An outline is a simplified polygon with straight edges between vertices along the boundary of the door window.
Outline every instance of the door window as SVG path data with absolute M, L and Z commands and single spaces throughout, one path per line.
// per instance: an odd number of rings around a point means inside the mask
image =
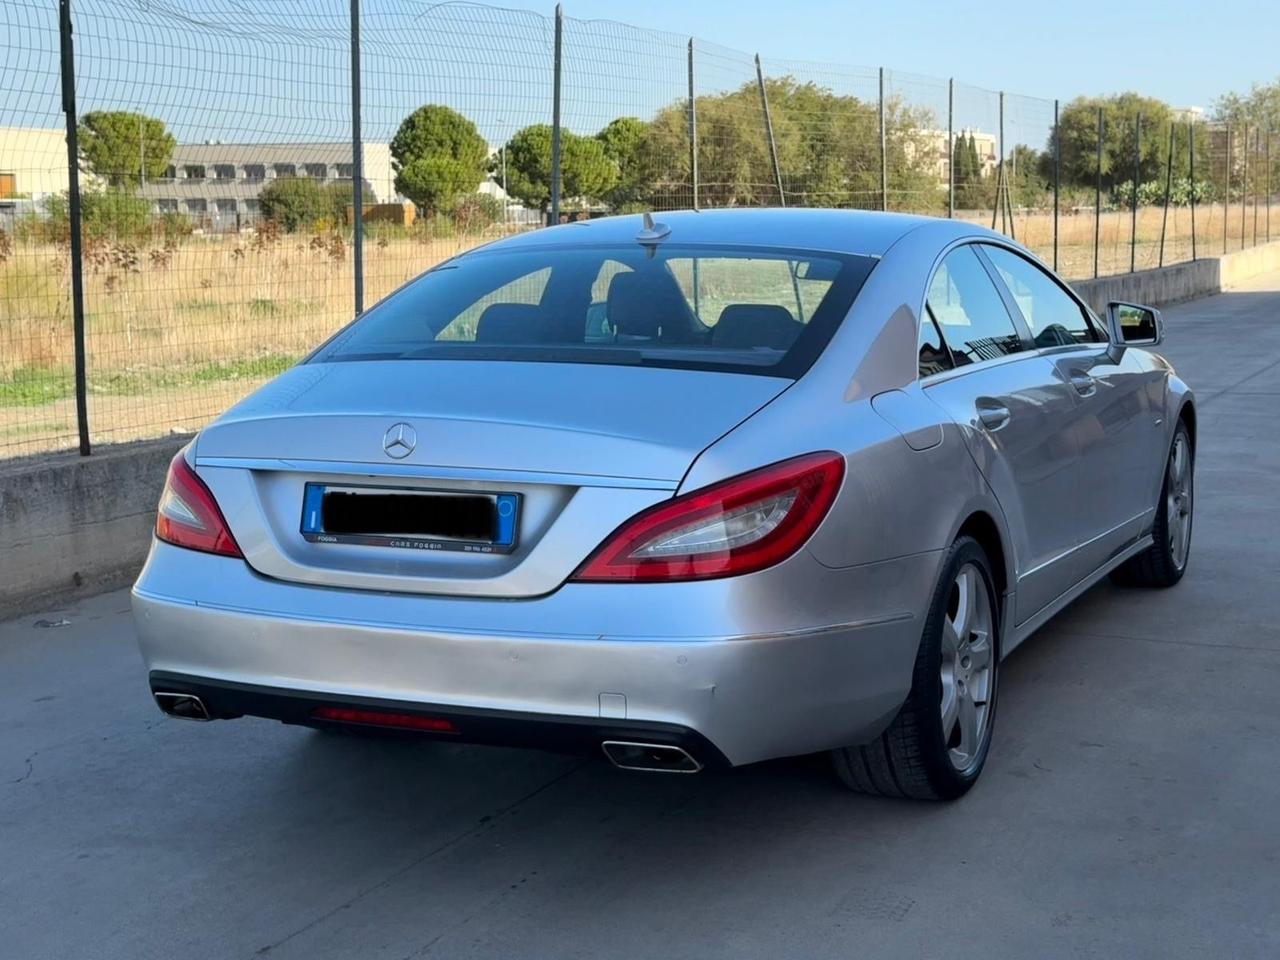
M 1075 344 L 1096 342 L 1100 339 L 1080 305 L 1048 274 L 1030 261 L 1006 249 L 993 246 L 983 246 L 985 251 L 1008 288 L 1031 331 L 1035 344 L 1039 347 L 1070 346 Z
M 929 312 L 937 322 L 956 366 L 997 358 L 1023 350 L 1023 342 L 989 274 L 971 247 L 963 245 L 947 255 L 934 275 L 928 291 L 927 305 Z

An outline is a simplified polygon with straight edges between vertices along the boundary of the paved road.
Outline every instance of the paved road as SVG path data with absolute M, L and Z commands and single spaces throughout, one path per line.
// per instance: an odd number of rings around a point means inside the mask
M 1280 956 L 1280 418 L 1280 278 L 1170 311 L 1168 353 L 1202 398 L 1198 509 L 1191 570 L 1179 588 L 1162 594 L 1098 587 L 1009 658 L 994 752 L 982 782 L 963 802 L 948 806 L 872 800 L 841 792 L 817 760 L 797 760 L 690 778 L 619 774 L 599 763 L 533 753 L 450 745 L 346 740 L 254 720 L 205 726 L 165 720 L 150 704 L 122 592 L 0 626 L 0 955 L 6 960 L 196 958 L 565 958 L 1004 957 L 1243 958 Z

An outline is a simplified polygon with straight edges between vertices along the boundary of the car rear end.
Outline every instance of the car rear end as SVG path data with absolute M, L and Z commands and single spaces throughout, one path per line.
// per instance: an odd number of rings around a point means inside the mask
M 170 714 L 196 720 L 259 716 L 315 726 L 390 728 L 461 740 L 607 753 L 620 766 L 684 772 L 850 743 L 888 721 L 900 701 L 902 635 L 902 597 L 919 587 L 914 567 L 877 564 L 836 571 L 804 549 L 842 489 L 845 460 L 838 451 L 814 450 L 688 490 L 681 484 L 700 455 L 787 391 L 828 340 L 872 266 L 868 259 L 787 251 L 583 244 L 468 255 L 412 284 L 212 425 L 173 461 L 151 555 L 133 591 L 139 638 L 157 703 Z

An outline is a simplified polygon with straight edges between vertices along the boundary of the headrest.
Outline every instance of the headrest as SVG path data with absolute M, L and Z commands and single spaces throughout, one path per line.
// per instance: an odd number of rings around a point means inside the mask
M 795 320 L 787 309 L 779 305 L 769 304 L 730 304 L 723 309 L 712 333 L 712 345 L 742 349 L 759 348 L 788 350 L 804 328 L 803 324 Z
M 611 279 L 607 297 L 607 316 L 616 336 L 653 339 L 657 339 L 661 332 L 662 314 L 654 296 L 653 285 L 645 276 L 635 272 L 620 272 Z
M 495 303 L 484 309 L 477 322 L 475 337 L 476 342 L 519 344 L 542 342 L 549 332 L 543 326 L 541 308 L 536 305 L 505 303 Z

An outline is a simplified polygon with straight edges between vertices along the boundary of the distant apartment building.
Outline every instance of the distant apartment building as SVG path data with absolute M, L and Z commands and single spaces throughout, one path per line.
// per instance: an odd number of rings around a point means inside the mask
M 68 190 L 66 134 L 60 129 L 13 127 L 0 127 L 0 229 L 11 231 L 19 218 L 37 213 L 44 198 Z
M 948 183 L 949 169 L 952 153 L 951 143 L 963 139 L 967 143 L 969 136 L 973 137 L 981 171 L 984 176 L 994 174 L 999 160 L 999 149 L 996 135 L 965 127 L 955 132 L 955 141 L 950 141 L 947 130 L 922 130 L 917 140 L 908 140 L 903 146 L 909 161 L 915 161 L 917 149 L 924 151 L 925 160 L 933 170 L 940 185 L 944 186 Z
M 183 213 L 211 231 L 231 230 L 255 221 L 261 217 L 260 192 L 276 179 L 291 177 L 309 177 L 323 184 L 351 184 L 354 173 L 351 144 L 335 142 L 234 144 L 215 142 L 177 145 L 165 177 L 148 181 L 139 189 L 142 196 L 153 202 L 156 213 Z M 362 154 L 362 177 L 366 191 L 378 202 L 388 202 L 395 196 L 394 177 L 389 144 L 365 143 Z
M 68 190 L 66 133 L 60 129 L 0 127 L 0 200 L 28 199 L 38 201 L 49 195 Z

